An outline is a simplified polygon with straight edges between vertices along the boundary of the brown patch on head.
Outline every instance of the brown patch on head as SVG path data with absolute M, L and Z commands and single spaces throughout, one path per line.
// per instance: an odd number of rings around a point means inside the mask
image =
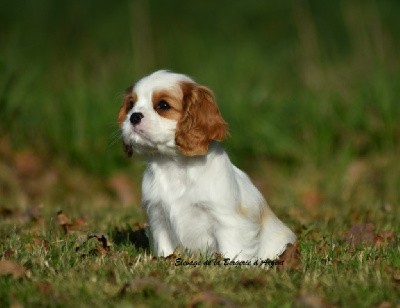
M 177 121 L 181 118 L 182 112 L 182 99 L 183 95 L 180 88 L 175 89 L 173 88 L 162 90 L 157 90 L 153 92 L 152 97 L 152 101 L 154 110 L 161 116 L 168 119 Z M 162 108 L 162 106 L 169 106 L 169 108 Z
M 127 114 L 133 107 L 137 99 L 136 93 L 132 93 L 133 87 L 134 86 L 130 86 L 125 92 L 123 99 L 122 105 L 121 105 L 117 120 L 119 126 L 121 126 L 125 119 Z
M 215 102 L 215 99 L 212 93 L 208 88 L 192 83 L 185 82 L 180 84 L 183 92 L 182 107 L 182 115 L 177 125 L 175 140 L 177 147 L 184 155 L 189 156 L 203 155 L 207 153 L 209 144 L 212 140 L 221 141 L 227 136 L 227 124 L 223 119 Z

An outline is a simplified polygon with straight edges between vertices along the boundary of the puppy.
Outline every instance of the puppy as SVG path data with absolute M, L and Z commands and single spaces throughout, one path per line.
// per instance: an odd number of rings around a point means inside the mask
M 218 252 L 231 259 L 241 260 L 266 259 L 274 260 L 283 253 L 288 243 L 292 243 L 297 239 L 292 231 L 276 217 L 261 194 L 243 171 L 234 166 L 218 141 L 223 141 L 227 134 L 227 125 L 220 113 L 212 93 L 208 88 L 197 84 L 190 78 L 184 75 L 161 70 L 141 79 L 126 91 L 118 117 L 125 151 L 130 157 L 134 151 L 147 157 L 148 166 L 145 172 L 142 185 L 142 202 L 148 216 L 151 234 L 151 241 L 154 253 L 159 256 L 169 256 L 178 246 L 191 251 L 198 250 L 207 253 Z

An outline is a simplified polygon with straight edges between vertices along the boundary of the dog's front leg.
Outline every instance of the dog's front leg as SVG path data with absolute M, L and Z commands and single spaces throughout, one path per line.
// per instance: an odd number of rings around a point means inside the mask
M 257 242 L 257 233 L 259 232 L 259 228 L 253 223 L 240 217 L 239 215 L 232 214 L 230 215 L 223 216 L 219 219 L 219 223 L 215 231 L 215 235 L 217 240 L 217 250 L 227 258 L 245 261 L 250 260 L 256 257 L 258 247 Z
M 164 214 L 160 206 L 155 206 L 147 209 L 149 219 L 150 231 L 151 233 L 150 240 L 153 251 L 154 254 L 158 256 L 167 256 L 173 253 L 177 246 L 177 242 L 170 227 L 170 224 L 165 219 Z

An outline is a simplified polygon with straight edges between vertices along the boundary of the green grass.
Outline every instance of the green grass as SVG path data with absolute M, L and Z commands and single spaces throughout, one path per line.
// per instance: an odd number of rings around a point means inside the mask
M 212 292 L 239 305 L 276 306 L 306 305 L 307 301 L 322 301 L 334 305 L 376 306 L 384 301 L 399 305 L 399 235 L 400 171 L 398 161 L 400 130 L 400 25 L 398 1 L 285 1 L 266 3 L 254 0 L 244 2 L 220 1 L 182 4 L 179 0 L 121 1 L 111 4 L 106 1 L 42 1 L 2 1 L 0 7 L 0 257 L 18 262 L 28 270 L 20 279 L 0 275 L 0 304 L 32 306 L 120 306 L 169 304 L 182 306 L 194 301 L 200 292 Z M 230 127 L 230 137 L 223 143 L 235 164 L 249 172 L 277 214 L 294 229 L 299 238 L 302 264 L 299 269 L 288 271 L 224 267 L 175 267 L 173 260 L 154 260 L 123 239 L 137 222 L 145 222 L 145 217 L 139 206 L 139 191 L 143 160 L 136 156 L 129 162 L 122 154 L 116 119 L 122 92 L 127 86 L 146 74 L 163 67 L 187 74 L 214 90 L 223 115 Z M 356 223 L 373 222 L 377 233 L 387 230 L 395 232 L 394 240 L 379 247 L 366 245 L 352 249 L 344 238 L 347 230 Z M 66 236 L 54 219 L 59 208 L 72 217 L 86 217 L 87 225 L 76 233 Z M 129 188 L 136 193 L 126 208 L 110 180 L 121 174 L 129 178 Z M 97 240 L 83 241 L 88 233 L 106 233 L 114 245 L 103 255 L 95 255 Z M 34 222 L 30 208 L 42 205 L 41 219 Z M 47 249 L 38 244 L 38 237 L 48 242 Z M 32 158 L 40 167 L 32 166 Z
M 124 164 L 118 143 L 114 143 L 117 128 L 115 120 L 120 103 L 121 92 L 140 77 L 156 69 L 167 68 L 188 74 L 214 90 L 224 116 L 230 125 L 231 137 L 225 144 L 237 161 L 244 162 L 249 158 L 265 156 L 284 161 L 304 162 L 306 158 L 321 161 L 349 152 L 354 155 L 397 149 L 399 134 L 399 61 L 397 55 L 400 39 L 398 35 L 400 26 L 395 12 L 399 4 L 395 1 L 375 2 L 369 1 L 360 6 L 354 1 L 344 1 L 332 6 L 329 1 L 307 2 L 302 5 L 287 1 L 277 4 L 261 4 L 256 1 L 226 5 L 225 0 L 215 4 L 182 5 L 174 2 L 150 1 L 121 2 L 112 6 L 104 2 L 57 2 L 42 0 L 40 4 L 25 2 L 3 4 L 0 62 L 0 109 L 2 133 L 10 136 L 17 148 L 33 145 L 50 156 L 62 157 L 93 172 L 107 173 Z
M 148 306 L 166 305 L 183 306 L 194 301 L 204 292 L 216 294 L 224 300 L 240 305 L 265 306 L 291 306 L 294 302 L 301 306 L 311 300 L 338 306 L 354 305 L 362 307 L 375 306 L 384 302 L 399 303 L 398 274 L 400 269 L 399 228 L 399 207 L 395 204 L 383 204 L 380 199 L 381 193 L 371 182 L 374 173 L 384 172 L 393 168 L 398 172 L 398 167 L 394 158 L 384 167 L 369 167 L 366 177 L 358 180 L 350 193 L 324 184 L 329 182 L 320 170 L 298 170 L 299 174 L 282 175 L 272 179 L 268 197 L 276 213 L 294 229 L 299 238 L 301 265 L 297 268 L 280 271 L 275 268 L 268 270 L 258 267 L 212 266 L 175 266 L 175 259 L 153 259 L 149 253 L 135 247 L 131 236 L 135 223 L 145 221 L 143 215 L 134 207 L 101 207 L 89 204 L 63 205 L 64 213 L 74 220 L 84 215 L 86 224 L 78 225 L 72 233 L 65 235 L 56 218 L 54 204 L 45 204 L 34 220 L 22 212 L 16 212 L 8 218 L 4 218 L 0 228 L 0 257 L 13 260 L 26 268 L 25 274 L 19 279 L 4 276 L 0 277 L 0 299 L 3 306 L 19 304 L 31 306 L 129 306 L 141 304 Z M 386 230 L 394 231 L 395 237 L 379 246 L 369 245 L 351 246 L 346 240 L 346 231 L 353 225 L 362 222 L 374 223 L 377 235 Z M 95 238 L 87 240 L 89 234 L 105 234 L 112 245 L 104 251 Z M 306 202 L 303 193 L 315 188 L 322 197 L 319 203 Z M 202 256 L 178 253 L 185 260 L 205 260 Z M 388 185 L 384 195 L 389 196 L 398 191 Z M 273 175 L 281 168 L 266 167 Z M 304 178 L 311 180 L 304 187 Z M 390 179 L 383 175 L 382 181 Z M 319 174 L 320 182 L 315 181 Z M 6 255 L 12 249 L 12 255 Z

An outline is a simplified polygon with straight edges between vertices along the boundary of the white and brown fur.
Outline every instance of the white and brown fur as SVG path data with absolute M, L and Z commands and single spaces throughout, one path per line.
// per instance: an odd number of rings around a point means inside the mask
M 118 117 L 118 122 L 121 128 L 124 148 L 129 156 L 135 151 L 144 155 L 149 163 L 143 179 L 142 192 L 143 206 L 148 214 L 153 250 L 156 255 L 165 256 L 172 254 L 177 247 L 211 253 L 218 252 L 231 259 L 246 260 L 258 258 L 275 260 L 285 249 L 287 244 L 295 242 L 296 238 L 292 231 L 276 217 L 261 194 L 245 173 L 232 164 L 227 154 L 219 143 L 227 136 L 227 125 L 221 115 L 211 91 L 207 88 L 196 83 L 187 76 L 166 71 L 158 71 L 143 78 L 127 90 Z

